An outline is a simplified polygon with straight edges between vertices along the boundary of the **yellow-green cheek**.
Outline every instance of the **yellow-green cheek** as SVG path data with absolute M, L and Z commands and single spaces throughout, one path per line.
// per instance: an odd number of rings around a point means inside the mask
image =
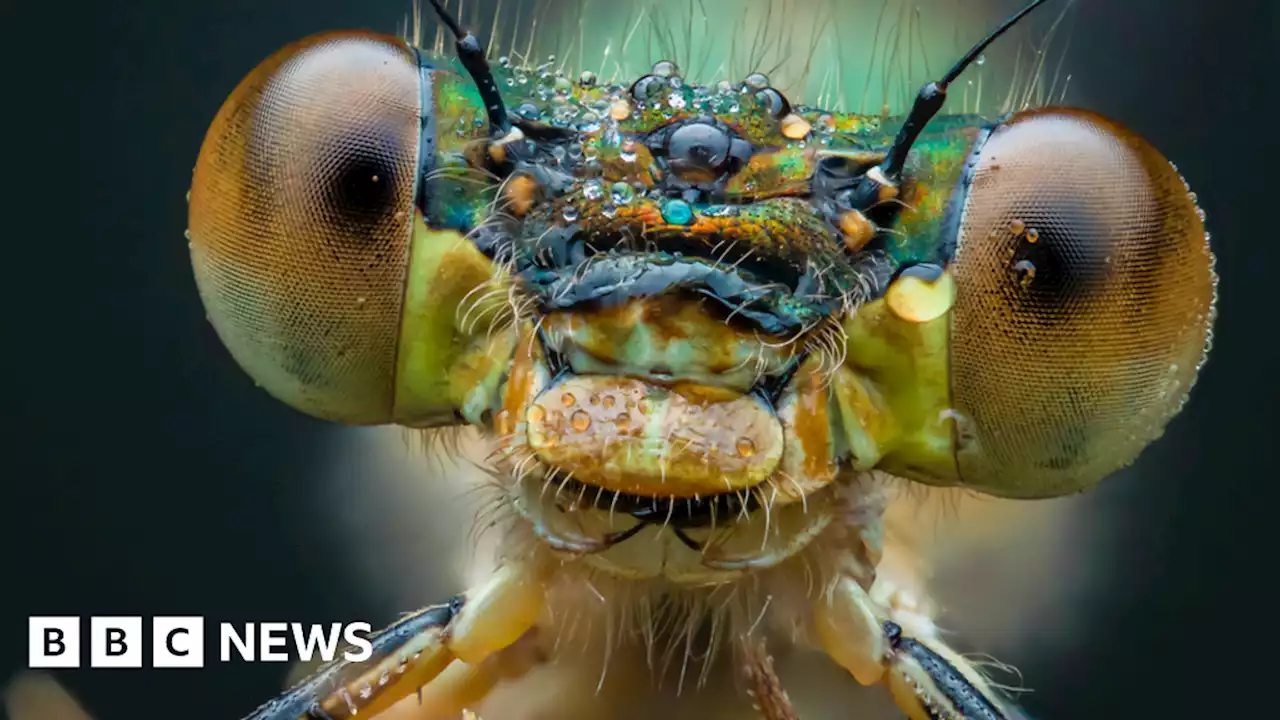
M 431 230 L 419 215 L 415 215 L 396 372 L 394 421 L 403 425 L 419 427 L 453 424 L 460 413 L 468 417 L 480 401 L 460 387 L 455 369 L 462 360 L 495 339 L 504 340 L 503 333 L 489 333 L 491 326 L 506 320 L 506 293 L 488 291 L 500 287 L 493 263 L 456 230 Z M 469 379 L 490 374 L 472 359 Z
M 834 385 L 851 451 L 859 468 L 871 463 L 881 469 L 928 484 L 949 485 L 959 482 L 954 459 L 954 414 L 951 410 L 949 375 L 950 300 L 954 297 L 954 284 L 946 273 L 932 284 L 915 277 L 903 277 L 890 288 L 885 297 L 865 305 L 844 324 L 848 340 L 846 365 Z

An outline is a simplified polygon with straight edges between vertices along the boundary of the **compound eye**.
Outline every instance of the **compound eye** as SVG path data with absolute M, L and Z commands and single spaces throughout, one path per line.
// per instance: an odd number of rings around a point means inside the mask
M 190 198 L 190 241 L 195 275 L 212 324 L 236 360 L 264 389 L 300 410 L 324 418 L 358 424 L 387 422 L 391 417 L 396 352 L 412 223 L 420 130 L 420 79 L 417 63 L 405 44 L 393 38 L 363 33 L 339 33 L 310 38 L 283 49 L 255 69 L 228 98 L 208 132 L 195 169 Z
M 952 401 L 961 418 L 956 455 L 963 484 L 1006 497 L 1045 497 L 1081 490 L 1133 460 L 1179 410 L 1203 360 L 1212 320 L 1216 281 L 1202 217 L 1184 181 L 1170 163 L 1142 139 L 1101 117 L 1080 111 L 1048 110 L 1020 114 L 995 130 L 979 152 L 958 235 L 952 269 L 957 285 L 951 344 Z

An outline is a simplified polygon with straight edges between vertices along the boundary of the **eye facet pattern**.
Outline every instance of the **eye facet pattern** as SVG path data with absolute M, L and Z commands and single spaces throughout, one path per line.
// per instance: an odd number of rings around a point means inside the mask
M 390 417 L 413 208 L 420 126 L 420 75 L 415 58 L 400 40 L 368 33 L 339 33 L 312 37 L 283 49 L 254 70 L 227 100 L 208 133 L 195 170 L 190 201 L 190 240 L 195 275 L 212 324 L 237 361 L 269 392 L 298 409 L 323 418 L 358 424 L 384 422 Z
M 977 155 L 959 230 L 952 270 L 958 284 L 951 339 L 951 377 L 958 470 L 964 485 L 1010 498 L 1055 496 L 1083 489 L 1133 460 L 1179 410 L 1202 364 L 1210 335 L 1216 284 L 1203 218 L 1185 182 L 1169 162 L 1141 138 L 1100 117 L 1083 111 L 1052 109 L 1022 113 L 994 130 Z

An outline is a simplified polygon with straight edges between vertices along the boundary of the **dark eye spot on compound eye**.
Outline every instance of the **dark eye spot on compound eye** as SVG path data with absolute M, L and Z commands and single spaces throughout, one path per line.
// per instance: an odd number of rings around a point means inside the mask
M 370 149 L 352 148 L 342 157 L 337 160 L 336 167 L 323 191 L 326 209 L 331 213 L 335 224 L 350 227 L 352 236 L 359 237 L 358 232 L 370 231 L 387 220 L 394 212 L 396 202 L 397 184 L 389 159 L 382 153 Z
M 1029 234 L 1025 231 L 1017 235 L 1010 234 L 1012 245 L 1005 294 L 1013 308 L 1036 318 L 1043 324 L 1057 324 L 1074 318 L 1071 308 L 1096 301 L 1095 295 L 1104 288 L 1113 269 L 1107 230 L 1088 211 L 1078 210 L 1042 217 L 1030 214 L 1022 221 L 1025 228 L 1034 231 L 1035 242 L 1028 241 Z

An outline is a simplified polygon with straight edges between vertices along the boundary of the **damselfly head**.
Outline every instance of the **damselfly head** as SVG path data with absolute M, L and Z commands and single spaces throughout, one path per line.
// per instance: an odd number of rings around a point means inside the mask
M 554 527 L 567 506 L 675 525 L 688 533 L 729 516 L 748 519 L 757 507 L 797 506 L 786 543 L 759 552 L 781 558 L 818 531 L 843 482 L 873 468 L 924 483 L 964 486 L 1011 498 L 1058 495 L 1086 488 L 1133 459 L 1175 415 L 1195 378 L 1209 338 L 1216 282 L 1201 214 L 1178 172 L 1144 140 L 1092 112 L 1045 108 L 993 119 L 936 115 L 950 83 L 1012 20 L 921 93 L 907 118 L 892 120 L 826 110 L 790 100 L 761 73 L 710 85 L 686 81 L 676 63 L 663 60 L 629 83 L 613 84 L 546 65 L 489 64 L 475 37 L 457 27 L 459 66 L 392 38 L 361 33 L 324 35 L 290 46 L 251 73 L 223 107 L 201 151 L 191 194 L 192 262 L 211 320 L 238 361 L 269 391 L 303 411 L 347 423 L 428 426 L 467 421 L 493 432 L 512 477 L 537 481 L 517 504 L 551 542 L 583 552 L 611 547 L 626 536 L 604 520 L 593 532 Z M 745 552 L 702 561 L 725 568 L 760 560 Z M 679 541 L 701 552 L 702 542 L 683 533 Z

